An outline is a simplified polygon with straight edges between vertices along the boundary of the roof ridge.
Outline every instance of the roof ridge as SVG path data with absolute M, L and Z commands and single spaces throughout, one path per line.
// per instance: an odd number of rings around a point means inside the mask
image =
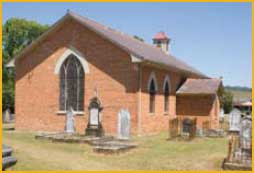
M 99 26 L 105 28 L 103 29 L 108 29 L 116 33 L 127 37 L 131 39 L 137 43 L 139 44 L 143 44 L 144 46 L 148 46 L 158 52 L 165 55 L 169 58 L 173 58 L 175 60 L 180 62 L 186 66 L 190 68 L 192 68 L 197 72 L 201 74 L 203 74 L 200 71 L 192 67 L 188 64 L 186 63 L 182 60 L 178 58 L 177 58 L 173 55 L 165 52 L 149 43 L 140 41 L 136 39 L 131 35 L 128 34 L 115 29 L 103 24 L 99 23 L 98 22 L 94 20 L 81 15 L 72 11 L 69 11 L 68 14 L 72 15 L 75 19 L 75 16 L 77 16 L 81 18 L 82 19 L 87 20 L 94 23 Z
M 111 29 L 111 30 L 116 32 L 116 33 L 124 35 L 130 38 L 138 43 L 144 44 L 148 46 L 152 46 L 150 47 L 155 48 L 159 50 L 162 50 L 160 49 L 159 49 L 154 46 L 153 45 L 146 42 L 138 41 L 140 40 L 135 39 L 133 35 L 128 34 L 124 32 L 122 32 L 118 30 L 108 26 L 104 24 L 99 23 L 96 21 L 90 18 L 88 18 L 77 13 L 70 11 L 69 13 L 74 15 L 78 15 L 80 17 L 95 23 L 98 25 L 103 26 L 101 27 L 106 27 L 107 29 Z M 165 55 L 169 55 L 162 51 L 160 52 L 167 54 Z
M 41 43 L 49 34 L 49 33 L 53 32 L 55 28 L 63 23 L 66 19 L 70 17 L 71 19 L 75 20 L 84 26 L 100 35 L 128 53 L 135 56 L 140 59 L 146 62 L 164 66 L 165 68 L 169 68 L 173 71 L 182 73 L 190 77 L 194 77 L 195 76 L 199 78 L 208 78 L 208 77 L 193 67 L 189 65 L 183 61 L 177 58 L 170 54 L 167 54 L 156 47 L 152 45 L 145 42 L 140 41 L 136 39 L 132 36 L 123 32 L 119 32 L 119 31 L 110 27 L 99 23 L 93 20 L 86 17 L 80 15 L 69 10 L 63 17 L 56 22 L 44 33 L 38 38 L 25 48 L 17 55 L 13 58 L 19 58 L 23 56 L 27 53 L 32 49 Z

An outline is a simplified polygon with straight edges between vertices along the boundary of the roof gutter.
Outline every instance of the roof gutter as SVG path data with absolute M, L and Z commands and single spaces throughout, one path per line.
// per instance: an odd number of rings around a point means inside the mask
M 141 61 L 145 64 L 155 66 L 158 68 L 165 69 L 165 70 L 169 70 L 169 69 L 177 73 L 183 74 L 184 76 L 189 77 L 192 75 L 195 77 L 200 78 L 210 79 L 211 78 L 205 75 L 202 75 L 195 73 L 182 69 L 177 68 L 173 66 L 167 65 L 152 61 L 146 60 Z

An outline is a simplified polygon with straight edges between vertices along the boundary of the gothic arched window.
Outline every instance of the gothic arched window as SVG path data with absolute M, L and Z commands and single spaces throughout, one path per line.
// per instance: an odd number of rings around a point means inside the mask
M 67 58 L 62 65 L 60 71 L 60 96 L 59 98 L 60 110 L 65 111 L 72 107 L 74 111 L 83 111 L 84 109 L 84 72 L 83 68 L 81 64 L 75 55 L 71 54 Z
M 166 81 L 164 89 L 164 112 L 168 112 L 169 110 L 169 83 L 170 82 Z
M 149 111 L 150 113 L 154 113 L 155 111 L 155 99 L 156 91 L 155 82 L 153 78 L 150 83 L 149 90 L 149 97 L 150 95 L 149 104 Z
M 164 112 L 167 113 L 169 112 L 169 97 L 171 88 L 169 75 L 166 75 L 165 79 L 164 80 L 163 88 L 164 98 Z

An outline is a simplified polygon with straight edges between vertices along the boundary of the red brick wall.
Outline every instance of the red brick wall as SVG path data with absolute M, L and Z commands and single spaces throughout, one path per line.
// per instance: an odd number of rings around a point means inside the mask
M 20 59 L 16 61 L 16 82 L 15 99 L 16 121 L 16 129 L 43 131 L 63 131 L 65 123 L 65 116 L 57 114 L 59 110 L 59 76 L 54 73 L 56 63 L 59 58 L 70 45 L 83 54 L 88 63 L 90 73 L 85 74 L 85 106 L 85 115 L 76 117 L 76 128 L 78 132 L 84 133 L 87 124 L 89 100 L 94 96 L 94 88 L 97 87 L 99 96 L 104 108 L 102 114 L 102 123 L 106 133 L 116 135 L 117 131 L 118 112 L 122 108 L 127 108 L 131 114 L 131 133 L 136 135 L 138 128 L 139 102 L 139 69 L 136 65 L 131 63 L 131 59 L 129 55 L 110 42 L 74 21 L 70 20 L 65 22 L 62 26 L 58 28 L 35 48 Z M 150 66 L 144 65 L 142 69 L 141 104 L 141 116 L 140 129 L 141 134 L 147 134 L 156 133 L 168 129 L 168 119 L 176 117 L 176 90 L 185 78 L 177 73 L 164 70 Z M 155 99 L 156 106 L 154 115 L 149 113 L 149 103 L 148 82 L 151 72 L 155 73 L 157 79 L 158 89 Z M 164 102 L 163 85 L 165 77 L 168 74 L 170 78 L 171 86 L 169 101 L 170 105 L 168 114 L 164 114 Z
M 178 117 L 183 119 L 184 118 L 188 117 L 197 118 L 197 126 L 201 128 L 202 128 L 202 123 L 206 121 L 210 121 L 210 127 L 213 128 L 218 128 L 219 126 L 219 118 L 218 120 L 219 112 L 219 101 L 217 96 L 212 95 L 208 96 L 202 95 L 203 96 L 183 95 L 177 95 L 176 101 L 177 100 L 176 110 Z
M 76 127 L 78 132 L 84 132 L 87 124 L 89 99 L 93 98 L 95 85 L 98 89 L 98 93 L 104 108 L 102 114 L 102 123 L 107 133 L 117 134 L 117 117 L 118 111 L 122 108 L 128 108 L 131 114 L 131 125 L 132 123 L 131 133 L 136 133 L 137 115 L 137 95 L 138 73 L 134 67 L 128 54 L 109 42 L 74 21 L 69 21 L 59 28 L 31 52 L 20 59 L 16 62 L 16 88 L 15 92 L 16 126 L 17 129 L 48 131 L 64 131 L 65 116 L 56 113 L 59 109 L 59 76 L 54 73 L 55 66 L 58 59 L 61 56 L 68 46 L 74 47 L 84 55 L 89 64 L 90 73 L 85 75 L 85 116 L 76 116 Z
M 168 125 L 170 117 L 171 118 L 175 118 L 176 116 L 176 98 L 175 96 L 177 87 L 178 87 L 181 81 L 181 77 L 180 75 L 176 73 L 163 70 L 156 69 L 152 67 L 147 66 L 143 66 L 142 69 L 142 99 L 141 104 L 142 102 L 141 125 L 142 129 L 141 130 L 141 134 L 153 133 L 157 133 L 161 131 L 165 131 L 168 130 Z M 149 113 L 149 95 L 148 86 L 149 78 L 152 72 L 154 72 L 156 77 L 158 86 L 158 90 L 155 97 L 155 113 Z M 171 86 L 170 85 L 169 107 L 169 112 L 167 113 L 164 112 L 164 100 L 163 85 L 166 75 L 169 75 Z

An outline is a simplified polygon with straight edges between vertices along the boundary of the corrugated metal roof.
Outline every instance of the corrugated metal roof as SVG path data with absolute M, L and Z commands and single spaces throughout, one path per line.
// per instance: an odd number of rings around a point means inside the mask
M 178 89 L 177 94 L 216 94 L 219 88 L 222 83 L 223 82 L 219 79 L 187 79 L 183 85 Z

